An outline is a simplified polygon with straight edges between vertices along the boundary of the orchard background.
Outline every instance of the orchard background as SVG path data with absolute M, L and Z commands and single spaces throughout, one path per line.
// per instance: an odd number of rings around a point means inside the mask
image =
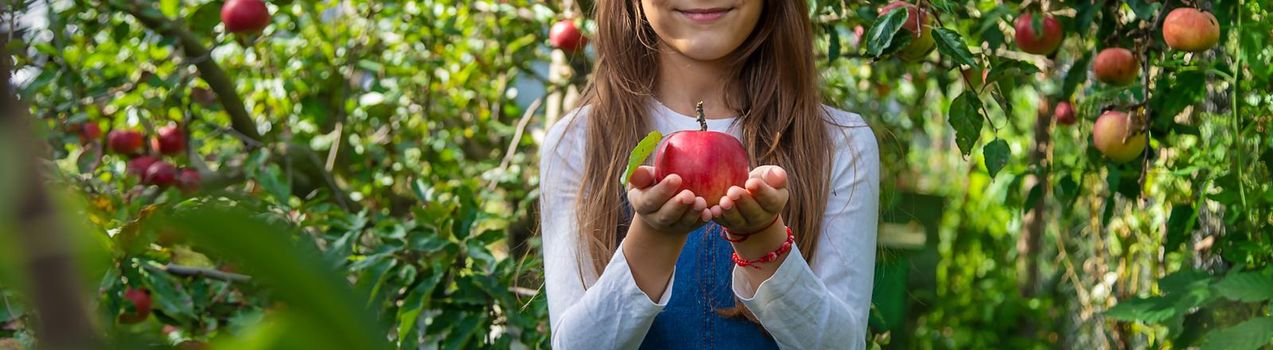
M 592 63 L 591 51 L 567 29 L 549 30 L 558 21 L 571 21 L 586 37 L 593 26 L 590 1 L 267 1 L 265 18 L 254 0 L 33 0 L 7 2 L 0 14 L 6 74 L 0 129 L 0 349 L 53 348 L 547 348 L 549 338 L 536 219 L 538 146 L 547 127 L 574 106 Z M 870 345 L 887 348 L 1163 348 L 1256 349 L 1273 347 L 1273 79 L 1273 3 L 1254 0 L 917 1 L 920 12 L 882 11 L 885 1 L 810 0 L 826 103 L 864 115 L 880 139 L 885 183 Z M 1217 45 L 1190 53 L 1170 46 L 1163 36 L 1169 12 L 1192 7 L 1214 14 L 1219 31 Z M 1106 48 L 1126 48 L 1122 64 L 1097 56 Z M 1166 30 L 1205 34 L 1202 21 Z M 1064 35 L 1054 53 L 1045 42 L 1058 31 Z M 222 6 L 239 8 L 223 21 Z

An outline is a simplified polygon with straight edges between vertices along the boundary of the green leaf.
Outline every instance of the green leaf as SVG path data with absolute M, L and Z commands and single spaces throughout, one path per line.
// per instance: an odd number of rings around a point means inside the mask
M 890 45 L 894 36 L 902 27 L 909 15 L 905 8 L 900 7 L 891 11 L 882 17 L 878 19 L 866 34 L 867 42 L 867 54 L 874 57 L 879 57 Z
M 160 0 L 159 6 L 161 11 L 165 17 L 174 17 L 178 15 L 178 12 L 181 1 L 179 0 Z
M 983 148 L 984 162 L 990 177 L 994 178 L 996 174 L 1006 166 L 1011 156 L 1011 151 L 1007 142 L 1002 139 L 996 138 L 995 140 L 986 144 Z
M 656 129 L 645 136 L 632 151 L 629 158 L 629 162 L 624 176 L 621 180 L 621 184 L 626 187 L 629 179 L 639 166 L 643 164 L 661 140 L 664 135 Z
M 1033 64 L 1023 61 L 1006 59 L 999 62 L 995 63 L 987 74 L 984 84 L 989 85 L 993 84 L 1002 79 L 1019 76 L 1025 76 L 1039 72 L 1038 67 Z
M 1273 317 L 1267 316 L 1251 319 L 1234 326 L 1212 331 L 1204 339 L 1201 348 L 1205 350 L 1216 349 L 1235 350 L 1258 349 L 1273 342 Z
M 1070 174 L 1065 174 L 1060 179 L 1053 193 L 1057 201 L 1063 204 L 1062 207 L 1067 208 L 1071 202 L 1077 198 L 1080 191 L 1079 185 Z
M 323 261 L 317 247 L 302 234 L 278 221 L 267 221 L 251 208 L 215 203 L 185 209 L 168 220 L 168 224 L 184 231 L 200 246 L 210 250 L 219 256 L 231 259 L 257 282 L 270 289 L 271 294 L 289 305 L 286 312 L 293 315 L 293 320 L 304 320 L 288 326 L 303 330 L 309 339 L 329 349 L 387 349 L 386 331 L 356 300 L 364 300 L 365 296 L 356 293 L 342 274 Z
M 961 35 L 954 31 L 943 28 L 935 28 L 932 31 L 937 47 L 942 56 L 952 59 L 955 63 L 968 66 L 977 66 L 975 59 L 965 43 Z
M 434 290 L 445 274 L 436 271 L 426 274 L 408 294 L 398 312 L 398 319 L 399 349 L 419 349 L 418 334 L 418 320 L 422 311 L 430 305 L 430 300 Z
M 1203 271 L 1187 268 L 1166 275 L 1157 282 L 1160 290 L 1167 294 L 1185 293 L 1191 290 L 1207 288 L 1211 281 L 1212 276 Z
M 888 47 L 887 47 L 882 51 L 882 55 L 891 55 L 896 54 L 905 48 L 909 46 L 912 41 L 916 38 L 908 31 L 903 30 L 896 33 Z
M 1207 95 L 1208 82 L 1204 71 L 1181 71 L 1174 74 L 1160 76 L 1157 80 L 1157 89 L 1153 92 L 1150 103 L 1158 116 L 1169 121 L 1189 107 L 1202 101 Z
M 41 72 L 38 76 L 27 83 L 26 86 L 22 87 L 22 93 L 26 95 L 30 95 L 51 83 L 60 76 L 61 71 L 54 69 L 48 69 Z
M 1216 290 L 1225 297 L 1231 299 L 1244 302 L 1258 302 L 1266 300 L 1273 300 L 1273 268 L 1262 271 L 1238 272 L 1232 272 L 1222 280 L 1214 285 Z
M 220 12 L 221 2 L 214 1 L 205 3 L 201 5 L 191 14 L 187 17 L 187 21 L 190 27 L 191 31 L 197 34 L 208 35 L 214 35 L 213 30 L 216 25 L 220 23 Z
M 1045 30 L 1044 27 L 1044 20 L 1046 16 L 1042 15 L 1035 14 L 1031 16 L 1031 29 L 1034 34 L 1034 38 L 1037 39 L 1042 38 Z
M 1065 76 L 1063 84 L 1061 98 L 1068 99 L 1074 92 L 1081 83 L 1087 80 L 1089 65 L 1093 55 L 1089 52 L 1079 59 L 1070 67 Z
M 1179 324 L 1181 317 L 1188 313 L 1191 309 L 1199 307 L 1215 300 L 1215 296 L 1210 287 L 1211 277 L 1206 272 L 1190 269 L 1183 269 L 1163 277 L 1158 284 L 1164 295 L 1160 296 L 1122 300 L 1114 307 L 1107 311 L 1107 316 L 1118 319 L 1130 321 L 1142 321 L 1148 323 L 1162 323 L 1169 320 L 1175 324 Z
M 1081 37 L 1085 37 L 1089 35 L 1090 29 L 1096 13 L 1104 6 L 1104 3 L 1097 4 L 1093 4 L 1089 2 L 1077 2 L 1071 5 L 1076 8 L 1077 12 L 1071 26 L 1065 29 L 1067 33 L 1076 33 Z
M 949 109 L 949 114 L 948 119 L 950 124 L 954 129 L 956 133 L 956 143 L 963 156 L 967 156 L 971 154 L 972 148 L 976 143 L 980 135 L 984 118 L 980 111 L 981 103 L 975 93 L 970 91 L 965 91 L 953 101 Z
M 0 303 L 0 323 L 8 322 L 16 319 L 24 315 L 24 305 L 15 301 L 16 302 Z M 4 300 L 14 300 L 11 296 L 7 295 L 5 291 L 0 291 L 0 298 L 4 298 Z
M 454 328 L 451 329 L 451 333 L 447 335 L 445 342 L 441 348 L 445 350 L 454 350 L 465 349 L 478 330 L 478 325 L 485 319 L 484 314 L 472 313 L 464 313 L 458 322 L 454 324 Z
M 997 49 L 1003 45 L 1005 39 L 1003 31 L 999 28 L 999 24 L 1003 21 L 1004 16 L 1015 11 L 1000 3 L 988 11 L 983 12 L 972 32 L 973 37 L 980 38 L 987 46 L 991 50 Z
M 1041 198 L 1043 194 L 1043 185 L 1035 183 L 1029 190 L 1021 208 L 1021 212 L 1024 214 L 1036 208 L 1033 204 L 1037 202 Z
M 1167 223 L 1167 228 L 1165 248 L 1169 250 L 1176 250 L 1179 246 L 1187 241 L 1191 233 L 1197 225 L 1197 210 L 1192 204 L 1174 204 Z
M 833 62 L 841 56 L 841 43 L 840 34 L 838 28 L 833 25 L 828 25 L 824 27 L 828 34 L 828 61 Z
M 368 261 L 366 268 L 358 269 L 359 273 L 357 280 L 356 288 L 362 293 L 368 295 L 364 304 L 368 309 L 375 310 L 382 299 L 381 294 L 385 284 L 390 275 L 389 271 L 397 265 L 397 260 L 386 255 L 382 255 L 363 261 Z
M 425 203 L 433 202 L 433 195 L 434 191 L 433 187 L 428 184 L 422 178 L 418 178 L 412 182 L 412 188 L 413 192 L 419 200 Z
M 1127 321 L 1142 321 L 1148 323 L 1159 323 L 1177 316 L 1177 311 L 1175 306 L 1176 298 L 1163 296 L 1159 297 L 1139 298 L 1119 301 L 1118 304 L 1106 311 L 1105 316 L 1112 318 Z
M 1148 2 L 1144 0 L 1127 0 L 1125 1 L 1139 19 L 1143 21 L 1150 21 L 1154 19 L 1154 15 L 1161 6 L 1161 4 Z
M 360 68 L 370 72 L 377 73 L 382 73 L 384 69 L 384 65 L 378 62 L 368 59 L 363 59 L 358 61 L 357 66 Z
M 193 302 L 192 298 L 182 286 L 170 280 L 170 276 L 164 273 L 156 271 L 147 271 L 144 275 L 146 280 L 146 285 L 154 296 L 152 299 L 156 301 L 159 309 L 170 316 L 177 317 L 184 322 L 199 319 L 195 314 Z M 149 264 L 149 262 L 140 262 L 144 264 Z

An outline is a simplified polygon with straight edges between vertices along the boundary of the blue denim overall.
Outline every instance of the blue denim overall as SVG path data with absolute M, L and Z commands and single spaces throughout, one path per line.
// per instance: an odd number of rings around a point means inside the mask
M 778 349 L 774 339 L 763 332 L 760 326 L 742 318 L 725 318 L 716 313 L 716 309 L 732 307 L 735 303 L 732 287 L 732 246 L 720 236 L 720 226 L 711 222 L 690 233 L 676 264 L 675 278 L 667 306 L 656 317 L 641 345 L 640 349 Z

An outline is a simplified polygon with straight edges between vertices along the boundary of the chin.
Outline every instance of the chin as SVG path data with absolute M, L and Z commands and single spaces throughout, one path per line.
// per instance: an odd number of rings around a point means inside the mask
M 713 40 L 708 37 L 703 40 L 694 40 L 678 45 L 672 45 L 675 49 L 685 56 L 698 61 L 713 61 L 721 59 L 729 55 L 738 45 L 728 45 Z

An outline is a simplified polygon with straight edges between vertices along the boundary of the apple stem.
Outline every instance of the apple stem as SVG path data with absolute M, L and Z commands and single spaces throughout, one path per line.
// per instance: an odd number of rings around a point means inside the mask
M 699 101 L 696 106 L 697 119 L 700 124 L 701 130 L 699 131 L 707 131 L 707 125 L 705 119 L 705 115 L 703 105 L 703 101 Z

